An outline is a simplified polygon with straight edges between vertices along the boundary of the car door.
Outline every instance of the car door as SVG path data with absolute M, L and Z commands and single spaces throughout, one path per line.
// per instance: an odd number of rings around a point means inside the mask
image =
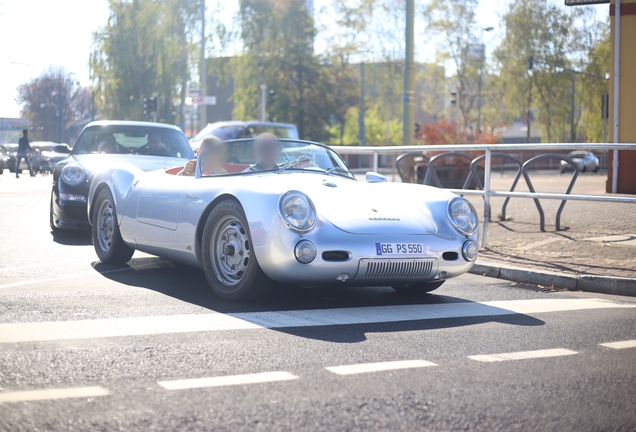
M 141 224 L 149 225 L 164 230 L 168 230 L 175 231 L 177 228 L 180 202 L 185 185 L 181 178 L 170 175 L 160 175 L 155 177 L 151 177 L 141 180 L 137 187 L 139 190 L 139 198 L 137 203 L 136 216 L 136 220 Z

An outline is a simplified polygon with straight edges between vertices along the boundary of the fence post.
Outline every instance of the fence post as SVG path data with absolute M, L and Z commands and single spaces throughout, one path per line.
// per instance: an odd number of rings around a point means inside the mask
M 372 158 L 373 156 L 372 163 L 372 171 L 374 172 L 378 172 L 378 155 L 377 151 L 373 151 Z
M 481 247 L 485 248 L 487 244 L 487 239 L 488 225 L 490 217 L 490 188 L 491 166 L 491 151 L 488 146 L 485 151 L 485 162 L 484 185 L 484 209 L 483 224 L 481 236 Z

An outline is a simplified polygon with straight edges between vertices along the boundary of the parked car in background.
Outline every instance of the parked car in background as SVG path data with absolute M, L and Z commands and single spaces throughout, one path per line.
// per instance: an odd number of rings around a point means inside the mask
M 4 169 L 7 168 L 6 162 L 8 158 L 7 152 L 5 147 L 2 145 L 0 145 L 0 175 L 4 173 Z
M 292 124 L 282 123 L 251 121 L 226 121 L 224 122 L 218 122 L 209 124 L 194 137 L 190 141 L 193 150 L 196 152 L 204 138 L 213 135 L 224 141 L 229 140 L 245 138 L 252 138 L 262 133 L 267 132 L 274 134 L 278 138 L 297 140 L 299 137 L 297 127 Z
M 569 159 L 570 158 L 578 165 L 579 171 L 586 172 L 590 171 L 596 173 L 599 169 L 600 163 L 598 158 L 592 152 L 578 151 L 573 151 L 568 154 Z M 571 165 L 565 161 L 561 161 L 560 166 L 560 172 L 563 173 L 568 170 L 572 169 Z
M 16 159 L 18 147 L 18 144 L 14 144 L 6 144 L 4 145 L 6 149 L 7 154 L 6 165 L 10 172 L 14 173 L 15 171 Z M 28 165 L 26 160 L 22 159 L 20 164 L 19 173 L 23 170 L 28 170 Z
M 53 231 L 61 229 L 85 229 L 90 228 L 87 211 L 87 198 L 92 179 L 97 174 L 114 166 L 136 167 L 144 172 L 172 166 L 184 166 L 187 161 L 195 157 L 183 132 L 175 126 L 157 123 L 121 121 L 96 121 L 88 124 L 80 134 L 70 154 L 58 163 L 53 172 L 53 182 L 50 205 L 50 226 Z
M 35 141 L 30 144 L 33 152 L 31 155 L 31 161 L 34 172 L 39 172 L 43 173 L 52 172 L 58 162 L 68 157 L 71 151 L 71 150 L 67 144 L 60 144 L 49 141 Z

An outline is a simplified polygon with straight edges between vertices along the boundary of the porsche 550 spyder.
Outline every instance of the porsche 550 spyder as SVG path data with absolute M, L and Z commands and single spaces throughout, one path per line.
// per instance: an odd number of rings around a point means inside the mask
M 463 274 L 471 268 L 477 255 L 478 222 L 475 210 L 467 200 L 444 190 L 422 185 L 393 183 L 376 173 L 367 173 L 365 182 L 358 181 L 337 153 L 325 145 L 305 141 L 261 138 L 228 141 L 208 146 L 200 152 L 191 176 L 183 166 L 146 172 L 131 164 L 121 163 L 99 172 L 92 181 L 88 198 L 88 212 L 95 250 L 102 263 L 121 263 L 130 260 L 135 249 L 203 269 L 211 289 L 221 298 L 236 301 L 262 297 L 274 282 L 311 286 L 334 284 L 364 286 L 390 286 L 399 291 L 431 292 L 449 279 Z

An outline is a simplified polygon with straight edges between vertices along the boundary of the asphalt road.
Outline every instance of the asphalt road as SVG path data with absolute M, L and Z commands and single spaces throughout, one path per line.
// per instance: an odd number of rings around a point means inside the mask
M 636 299 L 562 291 L 555 292 L 472 275 L 450 281 L 433 293 L 404 297 L 387 288 L 341 288 L 336 285 L 322 289 L 283 286 L 259 304 L 232 304 L 213 297 L 201 271 L 137 253 L 128 266 L 107 266 L 97 262 L 89 237 L 80 233 L 53 237 L 48 226 L 50 177 L 16 178 L 4 174 L 0 179 L 0 430 L 415 430 L 535 430 L 636 431 Z

